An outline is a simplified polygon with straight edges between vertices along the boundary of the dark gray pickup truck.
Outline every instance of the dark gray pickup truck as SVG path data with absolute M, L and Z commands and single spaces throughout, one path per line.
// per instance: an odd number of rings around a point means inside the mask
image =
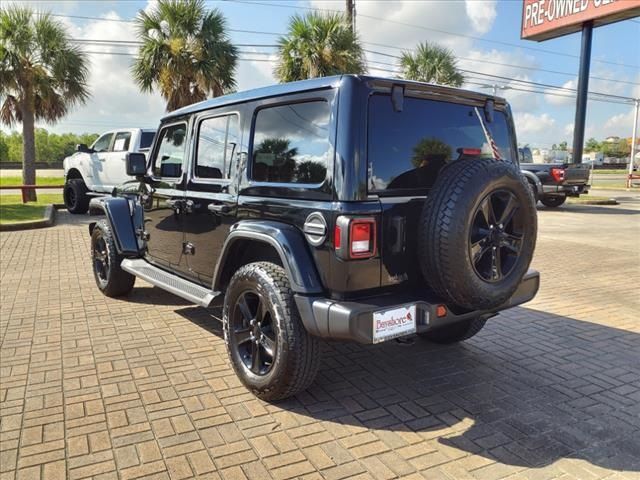
M 590 186 L 589 181 L 590 169 L 588 165 L 581 164 L 545 163 L 521 163 L 520 167 L 523 173 L 527 178 L 538 200 L 545 206 L 554 208 L 560 206 L 565 202 L 567 197 L 577 197 L 581 194 L 587 194 Z

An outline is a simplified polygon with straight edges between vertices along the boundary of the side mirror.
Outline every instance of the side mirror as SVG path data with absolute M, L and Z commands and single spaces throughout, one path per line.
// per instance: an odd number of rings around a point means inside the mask
M 141 177 L 145 175 L 146 171 L 146 158 L 144 154 L 140 153 L 126 153 L 126 175 L 136 177 Z
M 76 145 L 76 151 L 82 153 L 94 153 L 94 150 L 90 148 L 85 144 L 81 143 Z

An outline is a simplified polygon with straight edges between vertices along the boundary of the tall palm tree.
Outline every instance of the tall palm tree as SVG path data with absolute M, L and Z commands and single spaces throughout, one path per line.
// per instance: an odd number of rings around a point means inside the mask
M 457 62 L 453 53 L 449 50 L 436 44 L 431 44 L 427 42 L 418 44 L 415 53 L 403 51 L 400 62 L 402 70 L 402 76 L 407 79 L 453 86 L 460 87 L 464 82 L 464 77 L 457 67 Z
M 313 12 L 303 16 L 295 15 L 291 18 L 286 36 L 280 38 L 278 42 L 278 50 L 279 58 L 274 74 L 281 83 L 345 73 L 361 74 L 366 72 L 366 66 L 364 54 L 356 33 L 351 30 L 351 26 L 342 14 L 322 14 Z
M 166 110 L 171 111 L 192 103 L 204 100 L 210 96 L 216 97 L 232 91 L 236 87 L 235 74 L 238 52 L 228 39 L 226 21 L 221 12 L 216 9 L 206 11 L 204 0 L 160 0 L 155 10 L 149 13 L 141 11 L 136 20 L 137 33 L 143 43 L 134 62 L 133 75 L 141 89 L 146 92 L 151 92 L 156 86 L 167 103 Z
M 35 14 L 29 8 L 10 6 L 0 10 L 0 99 L 4 100 L 0 108 L 0 121 L 8 125 L 21 121 L 23 132 L 23 163 L 22 184 L 36 184 L 35 165 L 36 154 L 34 128 L 36 119 L 52 123 L 65 116 L 73 106 L 85 103 L 89 96 L 87 81 L 89 71 L 87 56 L 77 47 L 72 45 L 64 27 L 47 14 Z M 36 201 L 35 190 L 28 193 L 28 200 Z

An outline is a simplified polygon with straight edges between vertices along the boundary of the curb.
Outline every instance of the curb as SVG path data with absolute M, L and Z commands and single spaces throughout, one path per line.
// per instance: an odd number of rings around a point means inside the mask
M 43 219 L 34 221 L 16 223 L 6 224 L 0 224 L 0 231 L 13 231 L 26 230 L 50 227 L 55 224 L 57 205 L 50 204 L 45 207 L 45 211 Z

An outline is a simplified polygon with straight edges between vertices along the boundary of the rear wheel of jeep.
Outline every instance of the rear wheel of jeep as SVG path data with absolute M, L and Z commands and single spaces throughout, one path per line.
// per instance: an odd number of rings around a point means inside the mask
M 558 196 L 545 196 L 540 199 L 541 203 L 547 207 L 551 208 L 555 208 L 560 206 L 565 203 L 566 199 L 566 195 L 560 195 Z
M 531 262 L 537 234 L 537 221 L 534 198 L 525 178 L 514 164 L 490 159 L 466 159 L 453 162 L 442 171 L 425 203 L 419 228 L 419 260 L 425 281 L 446 302 L 468 309 L 490 309 L 502 305 L 516 291 Z
M 268 262 L 258 262 L 243 266 L 232 277 L 226 292 L 223 311 L 223 326 L 226 345 L 233 368 L 243 384 L 261 399 L 271 401 L 287 398 L 309 387 L 315 379 L 320 363 L 320 347 L 318 339 L 308 334 L 303 325 L 297 309 L 286 273 L 282 267 Z
M 486 318 L 476 318 L 467 320 L 418 334 L 418 336 L 433 343 L 444 344 L 454 343 L 466 340 L 477 334 L 484 326 L 486 322 Z
M 91 254 L 94 277 L 98 288 L 107 296 L 112 297 L 116 297 L 124 295 L 130 292 L 134 285 L 136 277 L 125 271 L 120 267 L 123 257 L 117 253 L 113 234 L 109 225 L 106 221 L 102 220 L 95 225 L 91 235 Z
M 68 211 L 73 214 L 83 214 L 87 212 L 89 208 L 90 197 L 87 194 L 88 190 L 84 181 L 79 178 L 68 180 L 63 189 L 63 197 L 65 205 Z

